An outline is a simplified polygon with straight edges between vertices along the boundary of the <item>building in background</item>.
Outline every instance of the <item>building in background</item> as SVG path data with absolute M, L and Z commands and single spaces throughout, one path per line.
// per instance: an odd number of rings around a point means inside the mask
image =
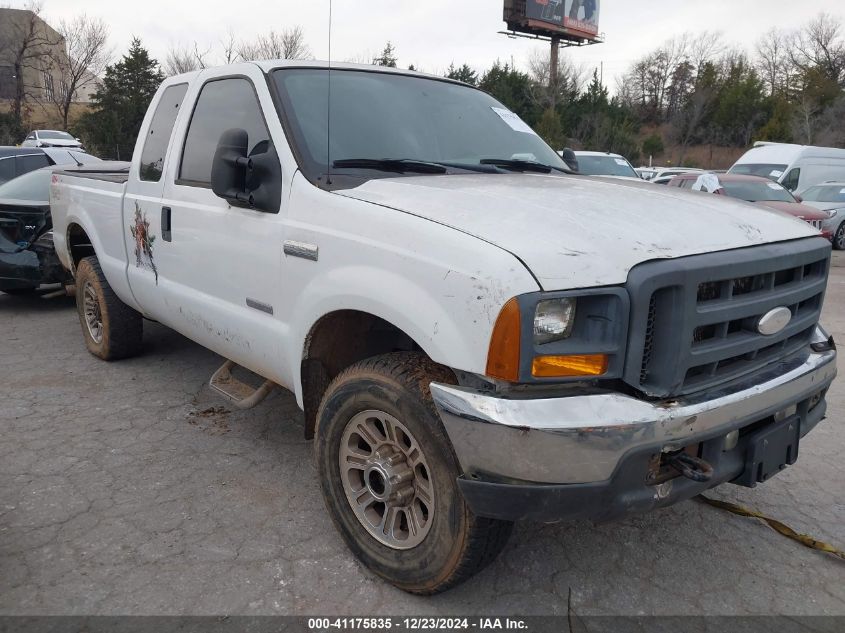
M 67 66 L 65 43 L 61 35 L 33 11 L 16 9 L 0 8 L 0 105 L 3 111 L 10 111 L 20 94 L 22 109 L 33 111 L 39 109 L 49 109 L 52 104 L 66 95 L 67 87 L 60 68 Z M 89 103 L 98 85 L 98 79 L 90 74 L 74 92 L 71 100 L 76 103 Z

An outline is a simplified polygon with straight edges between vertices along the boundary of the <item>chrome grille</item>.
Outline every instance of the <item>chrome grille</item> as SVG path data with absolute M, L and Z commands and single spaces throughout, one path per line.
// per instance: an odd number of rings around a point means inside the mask
M 830 245 L 819 237 L 805 240 L 644 264 L 632 270 L 628 285 L 632 300 L 632 322 L 625 380 L 650 395 L 661 396 L 686 394 L 722 384 L 807 349 L 821 311 L 828 274 Z M 758 319 L 777 307 L 787 307 L 793 315 L 790 322 L 780 333 L 765 337 L 757 331 Z

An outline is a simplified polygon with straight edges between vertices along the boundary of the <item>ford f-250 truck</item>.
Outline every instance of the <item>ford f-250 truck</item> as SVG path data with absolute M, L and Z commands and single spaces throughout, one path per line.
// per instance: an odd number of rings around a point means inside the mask
M 148 110 L 128 173 L 58 173 L 51 187 L 57 251 L 75 277 L 79 316 L 87 348 L 108 361 L 141 352 L 143 317 L 163 323 L 228 359 L 210 382 L 242 406 L 252 405 L 275 384 L 290 389 L 303 410 L 306 437 L 314 437 L 316 470 L 329 513 L 349 547 L 370 569 L 405 590 L 424 594 L 445 590 L 480 570 L 504 546 L 514 520 L 608 519 L 674 504 L 724 482 L 754 487 L 796 460 L 801 440 L 825 415 L 825 394 L 836 374 L 834 342 L 818 325 L 828 274 L 831 244 L 801 220 L 734 201 L 643 184 L 572 175 L 564 163 L 525 123 L 486 93 L 453 81 L 396 70 L 302 62 L 261 62 L 206 70 L 165 80 Z M 255 391 L 239 373 L 245 368 L 267 381 Z

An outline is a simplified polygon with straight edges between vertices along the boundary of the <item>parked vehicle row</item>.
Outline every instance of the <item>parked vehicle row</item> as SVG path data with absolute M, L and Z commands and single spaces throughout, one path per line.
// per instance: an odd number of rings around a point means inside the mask
M 78 167 L 55 171 L 50 194 L 56 249 L 63 266 L 74 276 L 81 333 L 89 352 L 107 361 L 141 353 L 144 316 L 172 328 L 227 359 L 210 384 L 239 407 L 253 406 L 274 384 L 291 390 L 304 411 L 305 436 L 314 438 L 316 472 L 328 511 L 350 549 L 373 571 L 406 591 L 429 595 L 450 588 L 486 566 L 506 543 L 514 520 L 608 519 L 671 505 L 725 482 L 755 487 L 795 461 L 801 439 L 825 417 L 827 391 L 836 373 L 834 344 L 819 323 L 830 262 L 830 244 L 805 222 L 739 201 L 644 185 L 625 159 L 609 156 L 616 179 L 577 175 L 527 125 L 488 94 L 457 82 L 395 69 L 270 60 L 205 70 L 165 79 L 147 112 L 129 169 Z M 263 377 L 265 384 L 256 391 L 233 377 L 234 364 Z M 583 174 L 608 155 L 577 156 Z
M 728 196 L 788 213 L 807 222 L 828 239 L 832 238 L 832 232 L 824 227 L 824 223 L 828 218 L 828 214 L 805 204 L 780 184 L 761 177 L 731 174 L 686 174 L 674 177 L 668 186 Z

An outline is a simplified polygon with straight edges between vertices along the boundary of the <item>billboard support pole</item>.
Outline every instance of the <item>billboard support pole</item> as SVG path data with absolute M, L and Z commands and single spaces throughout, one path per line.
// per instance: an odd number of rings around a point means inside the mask
M 556 110 L 556 100 L 558 91 L 559 65 L 560 37 L 556 35 L 551 37 L 550 66 L 549 88 L 550 92 L 552 110 Z

